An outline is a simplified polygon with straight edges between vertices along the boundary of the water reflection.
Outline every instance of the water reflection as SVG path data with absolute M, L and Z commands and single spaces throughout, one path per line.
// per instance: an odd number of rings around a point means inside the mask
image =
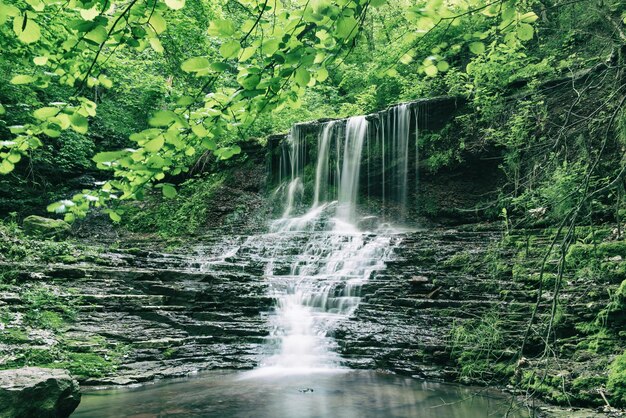
M 471 418 L 504 416 L 510 405 L 510 399 L 474 388 L 467 388 L 422 381 L 396 376 L 364 371 L 350 371 L 345 373 L 242 379 L 236 373 L 214 372 L 183 380 L 161 382 L 130 389 L 118 389 L 98 391 L 85 394 L 80 405 L 72 418 L 110 418 L 203 417 L 314 418 L 410 417 L 431 418 Z M 514 411 L 509 417 L 529 416 L 519 411 Z

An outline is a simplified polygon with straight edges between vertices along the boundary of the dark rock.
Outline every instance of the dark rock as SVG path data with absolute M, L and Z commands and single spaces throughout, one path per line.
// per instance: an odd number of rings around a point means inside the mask
M 429 283 L 429 278 L 425 276 L 412 276 L 412 277 L 409 281 L 410 284 L 413 285 L 417 286 L 418 285 Z
M 81 396 L 78 384 L 65 370 L 30 367 L 0 371 L 0 418 L 58 418 L 69 417 L 79 404 Z
M 45 238 L 63 238 L 69 235 L 71 228 L 69 224 L 62 220 L 46 218 L 41 216 L 32 215 L 27 217 L 23 221 L 23 226 L 24 230 L 27 235 Z

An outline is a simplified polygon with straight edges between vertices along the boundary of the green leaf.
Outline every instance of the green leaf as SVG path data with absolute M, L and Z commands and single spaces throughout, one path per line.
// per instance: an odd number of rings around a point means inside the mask
M 519 39 L 523 41 L 527 41 L 532 39 L 534 34 L 534 30 L 532 26 L 530 24 L 526 23 L 521 23 L 517 28 L 517 35 Z
M 109 214 L 110 219 L 114 222 L 120 222 L 122 218 L 121 217 L 118 213 L 114 211 L 110 211 Z
M 256 74 L 250 74 L 243 78 L 244 79 L 239 80 L 240 85 L 245 89 L 248 90 L 253 90 L 259 83 L 261 79 L 260 75 Z
M 174 10 L 178 10 L 184 7 L 185 5 L 185 0 L 165 0 L 166 5 L 170 8 Z
M 2 25 L 7 21 L 9 17 L 14 17 L 19 15 L 20 14 L 20 10 L 16 7 L 15 6 L 6 4 L 0 1 L 0 25 Z
M 535 13 L 531 11 L 524 14 L 519 17 L 520 22 L 527 23 L 531 23 L 535 22 L 538 18 L 538 17 Z
M 149 121 L 150 125 L 155 127 L 168 126 L 173 122 L 178 119 L 178 115 L 172 111 L 164 110 L 160 110 L 153 114 Z
M 61 134 L 61 132 L 57 130 L 53 129 L 45 128 L 44 130 L 43 128 L 43 133 L 48 136 L 52 138 L 58 138 Z
M 233 40 L 231 40 L 221 45 L 220 49 L 220 53 L 225 59 L 233 58 L 237 55 L 241 47 L 239 41 Z
M 150 38 L 149 41 L 150 45 L 155 52 L 159 53 L 163 53 L 164 51 L 162 44 L 158 38 Z
M 203 138 L 202 141 L 202 146 L 208 150 L 215 150 L 216 148 L 216 143 L 214 139 L 210 138 Z
M 98 11 L 96 6 L 93 7 L 89 9 L 82 9 L 80 10 L 80 14 L 83 19 L 87 21 L 93 21 L 95 17 L 99 15 L 99 11 Z
M 233 35 L 235 32 L 235 26 L 233 22 L 228 20 L 217 19 L 210 22 L 208 30 L 208 34 L 212 36 L 222 36 L 224 37 Z
M 271 56 L 279 49 L 280 41 L 279 39 L 273 38 L 263 43 L 262 48 L 263 53 L 267 56 Z
M 431 64 L 424 67 L 424 70 L 427 76 L 433 77 L 437 75 L 438 71 L 437 67 L 434 65 Z
M 225 147 L 215 150 L 214 153 L 219 159 L 224 160 L 231 158 L 232 156 L 240 153 L 241 152 L 241 148 L 237 145 L 230 147 Z
M 61 211 L 63 206 L 63 210 L 64 209 L 64 205 L 60 202 L 56 202 L 49 204 L 46 208 L 47 211 L 57 213 L 57 211 Z
M 42 120 L 46 120 L 51 117 L 55 116 L 59 113 L 59 109 L 55 107 L 45 107 L 38 109 L 33 112 L 33 116 L 38 119 Z
M 18 38 L 21 42 L 29 44 L 37 41 L 41 38 L 41 33 L 39 25 L 33 20 L 28 18 L 27 15 L 21 15 L 15 17 L 13 23 L 13 29 Z
M 101 152 L 96 154 L 92 159 L 94 162 L 99 163 L 110 162 L 115 161 L 125 156 L 128 153 L 125 151 L 112 151 L 110 152 Z
M 3 105 L 1 103 L 0 106 L 0 115 L 4 115 L 6 112 L 6 111 Z
M 26 4 L 27 2 L 35 11 L 40 12 L 44 10 L 45 8 L 45 3 L 44 3 L 40 0 L 26 0 Z
M 469 44 L 469 48 L 471 52 L 478 55 L 484 53 L 485 51 L 485 47 L 484 43 L 480 42 L 473 42 Z
M 316 79 L 321 82 L 325 81 L 328 77 L 329 76 L 328 71 L 325 67 L 322 67 L 318 69 L 316 75 Z
M 310 80 L 310 74 L 306 68 L 301 67 L 296 70 L 295 75 L 294 77 L 297 84 L 303 87 L 307 85 Z
M 239 57 L 239 62 L 244 62 L 253 56 L 257 49 L 256 47 L 253 46 L 242 49 L 241 53 Z
M 444 72 L 448 71 L 449 67 L 449 63 L 445 61 L 439 61 L 437 64 L 437 69 L 442 72 Z
M 111 80 L 104 75 L 102 74 L 98 76 L 98 80 L 102 86 L 108 89 L 112 88 L 113 84 L 112 80 Z
M 96 43 L 97 44 L 102 44 L 107 38 L 108 34 L 106 29 L 102 26 L 96 26 L 95 28 L 90 31 L 85 35 L 85 39 L 90 40 Z
M 357 27 L 358 22 L 354 17 L 350 16 L 342 16 L 337 20 L 336 36 L 343 39 L 354 36 L 357 32 Z
M 22 158 L 20 154 L 18 153 L 12 152 L 14 153 L 10 153 L 7 158 L 8 161 L 14 164 L 18 163 L 21 159 Z
M 163 196 L 170 199 L 175 197 L 177 194 L 176 188 L 171 185 L 167 184 L 163 184 L 162 190 Z
M 48 57 L 44 56 L 40 56 L 33 58 L 33 63 L 34 61 L 35 65 L 42 66 L 46 65 L 48 62 Z
M 14 170 L 14 165 L 10 162 L 7 160 L 3 160 L 0 164 L 0 174 L 7 174 Z
M 222 62 L 214 62 L 210 64 L 211 71 L 212 70 L 218 72 L 222 72 L 230 68 L 231 67 L 228 63 Z
M 210 64 L 209 59 L 202 57 L 196 57 L 185 60 L 181 65 L 181 69 L 186 72 L 196 72 L 206 70 L 209 68 Z
M 163 136 L 159 136 L 149 141 L 143 146 L 146 151 L 153 153 L 158 152 L 163 146 L 165 141 Z
M 13 77 L 10 81 L 10 83 L 15 85 L 28 84 L 33 82 L 37 79 L 36 78 L 29 75 L 18 75 Z
M 413 60 L 413 56 L 407 53 L 408 54 L 404 54 L 400 59 L 400 62 L 406 65 L 407 64 L 411 63 Z
M 88 132 L 88 119 L 77 112 L 76 112 L 69 116 L 70 123 L 73 130 L 79 133 L 84 134 Z
M 157 34 L 159 34 L 165 31 L 166 27 L 166 22 L 162 15 L 160 15 L 160 14 L 156 12 L 150 17 L 149 24 L 155 32 Z

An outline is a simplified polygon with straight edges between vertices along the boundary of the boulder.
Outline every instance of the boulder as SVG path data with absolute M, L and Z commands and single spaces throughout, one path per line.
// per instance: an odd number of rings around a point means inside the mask
M 62 238 L 67 236 L 70 232 L 71 228 L 69 224 L 62 220 L 46 218 L 40 216 L 32 215 L 25 218 L 23 222 L 23 226 L 24 230 L 27 235 L 35 236 L 45 238 Z
M 65 370 L 30 367 L 0 371 L 0 418 L 58 418 L 69 417 L 79 404 L 81 396 L 78 383 Z

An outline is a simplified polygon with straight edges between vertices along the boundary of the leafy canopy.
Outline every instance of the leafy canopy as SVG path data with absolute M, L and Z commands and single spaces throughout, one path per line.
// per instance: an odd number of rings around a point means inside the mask
M 95 190 L 85 190 L 69 199 L 51 204 L 48 211 L 63 213 L 68 221 L 84 216 L 91 206 L 103 206 L 113 221 L 120 221 L 121 213 L 110 203 L 117 199 L 141 199 L 149 187 L 159 187 L 167 198 L 175 197 L 177 191 L 171 183 L 158 183 L 167 177 L 186 172 L 192 160 L 202 153 L 211 152 L 219 159 L 227 159 L 241 151 L 239 146 L 225 143 L 222 139 L 234 135 L 243 136 L 261 114 L 300 106 L 306 88 L 325 81 L 363 38 L 366 19 L 376 8 L 402 10 L 405 27 L 398 53 L 380 68 L 381 75 L 394 75 L 397 63 L 419 62 L 418 71 L 431 78 L 450 69 L 445 54 L 465 49 L 480 55 L 502 43 L 514 48 L 521 42 L 533 39 L 534 30 L 531 24 L 536 18 L 528 3 L 513 0 L 448 2 L 432 0 L 418 2 L 375 0 L 302 0 L 290 1 L 268 0 L 229 1 L 205 29 L 213 48 L 203 55 L 185 57 L 180 64 L 181 72 L 199 80 L 198 88 L 172 98 L 165 108 L 155 110 L 149 120 L 147 129 L 131 134 L 132 148 L 97 153 L 93 159 L 99 169 L 111 171 L 114 177 Z M 87 98 L 94 89 L 112 89 L 115 81 L 106 74 L 110 60 L 124 51 L 165 53 L 163 37 L 168 35 L 171 23 L 185 10 L 185 0 L 0 0 L 0 47 L 23 62 L 22 70 L 11 79 L 12 84 L 43 90 L 53 84 L 66 86 L 74 91 L 69 100 L 51 102 L 33 111 L 31 119 L 10 127 L 11 137 L 0 141 L 0 174 L 10 173 L 20 161 L 42 146 L 48 138 L 58 138 L 62 131 L 71 130 L 83 135 L 89 131 L 89 121 L 97 114 L 97 101 Z M 449 30 L 466 18 L 478 16 L 480 22 L 476 31 L 437 47 L 437 53 L 421 58 L 420 43 L 436 30 Z M 0 103 L 0 116 L 7 110 Z

